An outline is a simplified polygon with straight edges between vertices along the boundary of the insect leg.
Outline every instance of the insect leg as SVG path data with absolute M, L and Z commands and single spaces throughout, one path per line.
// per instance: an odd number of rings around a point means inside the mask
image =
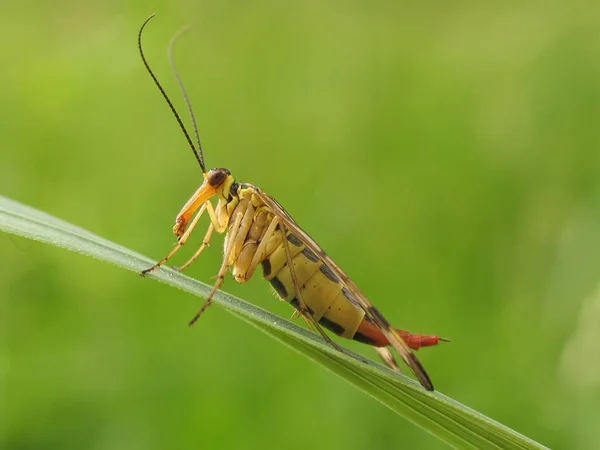
M 235 238 L 243 218 L 245 212 L 239 212 L 236 216 L 232 225 L 229 230 L 228 235 L 232 238 L 226 240 L 226 247 L 224 251 L 223 261 L 219 271 L 214 285 L 201 308 L 189 323 L 190 328 L 198 320 L 211 303 L 213 297 L 216 292 L 224 282 L 224 278 L 231 263 L 231 255 L 236 246 Z
M 219 220 L 217 219 L 212 203 L 208 202 L 207 203 L 207 211 L 214 228 L 217 233 L 223 233 L 226 229 L 226 224 L 221 224 Z
M 212 221 L 208 229 L 206 234 L 200 247 L 196 252 L 186 263 L 181 266 L 177 267 L 172 267 L 176 270 L 180 272 L 184 270 L 195 261 L 209 244 L 212 233 L 214 228 Z
M 158 268 L 167 262 L 186 242 L 189 236 L 194 229 L 202 215 L 207 208 L 207 204 L 212 206 L 209 202 L 205 202 L 199 210 L 194 218 L 187 228 L 185 232 L 178 240 L 176 245 L 172 251 L 164 258 L 160 261 L 151 267 L 142 271 L 140 274 L 143 277 L 148 273 Z
M 312 322 L 297 310 L 296 311 L 295 309 L 290 318 L 291 321 L 300 317 L 303 319 L 309 330 L 315 332 Z
M 307 320 L 313 324 L 317 331 L 321 334 L 325 341 L 337 350 L 343 353 L 342 348 L 335 343 L 324 331 L 317 321 L 310 312 L 303 299 L 302 300 L 301 286 L 298 281 L 295 271 L 288 241 L 286 236 L 285 227 L 280 226 L 280 231 L 282 235 L 282 241 L 286 254 L 287 264 L 289 269 L 292 282 L 293 282 L 297 301 L 298 299 L 298 308 L 301 315 Z
M 430 379 L 417 357 L 412 352 L 407 344 L 394 330 L 385 318 L 371 303 L 352 281 L 318 245 L 306 232 L 300 228 L 274 199 L 264 193 L 257 187 L 254 193 L 259 197 L 268 208 L 279 213 L 283 225 L 293 231 L 293 233 L 299 235 L 304 244 L 314 253 L 328 266 L 341 281 L 345 288 L 349 290 L 355 298 L 357 302 L 364 311 L 366 315 L 380 330 L 385 336 L 388 341 L 399 354 L 415 375 L 423 386 L 428 390 L 433 391 L 434 389 Z
M 245 275 L 245 279 L 248 280 L 250 279 L 258 266 L 264 258 L 264 254 L 269 241 L 269 237 L 273 235 L 276 229 L 280 222 L 278 218 L 274 217 L 268 227 L 264 234 L 246 271 Z

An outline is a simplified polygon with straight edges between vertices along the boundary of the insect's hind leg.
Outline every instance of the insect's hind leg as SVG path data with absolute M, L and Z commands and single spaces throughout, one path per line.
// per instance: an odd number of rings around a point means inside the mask
M 301 317 L 304 321 L 307 326 L 311 331 L 315 332 L 315 330 L 313 326 L 313 323 L 297 310 L 296 311 L 295 309 L 290 318 L 290 320 L 294 320 Z
M 344 350 L 338 345 L 328 336 L 315 318 L 311 314 L 302 297 L 301 288 L 296 275 L 290 250 L 284 226 L 282 224 L 279 228 L 282 236 L 282 243 L 285 250 L 287 263 L 296 294 L 296 298 L 298 302 L 297 309 L 306 321 L 311 323 L 321 335 L 327 343 L 340 352 L 344 354 Z

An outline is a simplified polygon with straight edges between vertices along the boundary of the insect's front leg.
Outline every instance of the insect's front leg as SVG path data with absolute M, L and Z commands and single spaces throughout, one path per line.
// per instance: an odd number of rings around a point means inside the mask
M 191 265 L 200 255 L 204 250 L 205 248 L 209 246 L 210 241 L 214 227 L 213 223 L 211 222 L 200 247 L 192 257 L 185 263 L 181 266 L 177 267 L 173 266 L 173 269 L 181 272 Z
M 209 215 L 211 223 L 213 226 L 216 232 L 220 234 L 226 231 L 227 226 L 227 222 L 223 223 L 220 222 L 217 217 L 214 209 L 212 203 L 208 202 L 207 209 L 207 211 Z M 217 210 L 219 207 L 218 205 Z
M 212 203 L 208 202 L 206 204 L 207 211 L 211 222 L 200 247 L 192 257 L 185 263 L 179 267 L 173 267 L 173 269 L 181 272 L 191 265 L 209 245 L 210 241 L 213 231 L 217 231 L 217 233 L 222 233 L 226 230 L 226 226 L 220 223 L 216 216 Z
M 211 222 L 200 247 L 192 257 L 185 263 L 179 267 L 172 267 L 176 270 L 181 272 L 191 265 L 209 245 L 212 233 L 215 229 L 218 233 L 222 233 L 226 230 L 226 226 L 220 223 L 217 218 L 212 204 L 208 201 L 203 205 L 205 205 Z
M 151 267 L 142 271 L 140 274 L 143 277 L 148 273 L 158 268 L 163 265 L 184 245 L 200 219 L 205 210 L 209 207 L 209 215 L 212 208 L 212 204 L 207 200 L 201 207 L 194 218 L 185 231 L 178 239 L 176 246 L 173 249 L 167 256 L 157 263 Z

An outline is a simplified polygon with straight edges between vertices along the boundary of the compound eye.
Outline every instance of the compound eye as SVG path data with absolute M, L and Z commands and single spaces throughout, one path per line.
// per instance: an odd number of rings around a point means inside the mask
M 209 171 L 208 178 L 208 182 L 211 187 L 216 187 L 222 184 L 230 173 L 227 169 L 213 169 Z

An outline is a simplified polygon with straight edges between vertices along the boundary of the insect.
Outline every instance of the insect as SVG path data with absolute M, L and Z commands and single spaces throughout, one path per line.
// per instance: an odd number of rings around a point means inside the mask
M 163 265 L 185 244 L 204 213 L 209 213 L 210 224 L 199 249 L 179 270 L 185 270 L 207 247 L 214 231 L 225 234 L 223 259 L 212 290 L 199 311 L 190 322 L 190 326 L 194 324 L 210 304 L 215 293 L 223 284 L 226 273 L 231 268 L 234 280 L 241 283 L 248 281 L 260 264 L 265 277 L 281 299 L 291 304 L 295 309 L 294 315 L 303 317 L 309 327 L 318 331 L 328 343 L 338 350 L 343 351 L 325 332 L 325 328 L 344 338 L 351 339 L 373 346 L 391 369 L 400 370 L 388 346 L 393 347 L 427 390 L 433 390 L 433 385 L 425 370 L 411 349 L 435 345 L 446 339 L 433 335 L 412 334 L 392 328 L 388 321 L 371 303 L 353 282 L 321 248 L 292 218 L 277 201 L 256 186 L 236 181 L 229 171 L 223 168 L 206 169 L 197 127 L 188 96 L 173 63 L 172 53 L 173 39 L 169 48 L 169 58 L 188 110 L 195 134 L 196 145 L 192 140 L 175 108 L 147 62 L 142 47 L 142 34 L 152 15 L 143 24 L 138 35 L 138 47 L 144 65 L 169 106 L 185 136 L 203 173 L 203 183 L 183 207 L 177 216 L 173 231 L 177 238 L 177 244 L 167 256 L 153 266 L 141 272 L 143 276 Z M 215 208 L 210 201 L 214 196 L 218 200 Z

